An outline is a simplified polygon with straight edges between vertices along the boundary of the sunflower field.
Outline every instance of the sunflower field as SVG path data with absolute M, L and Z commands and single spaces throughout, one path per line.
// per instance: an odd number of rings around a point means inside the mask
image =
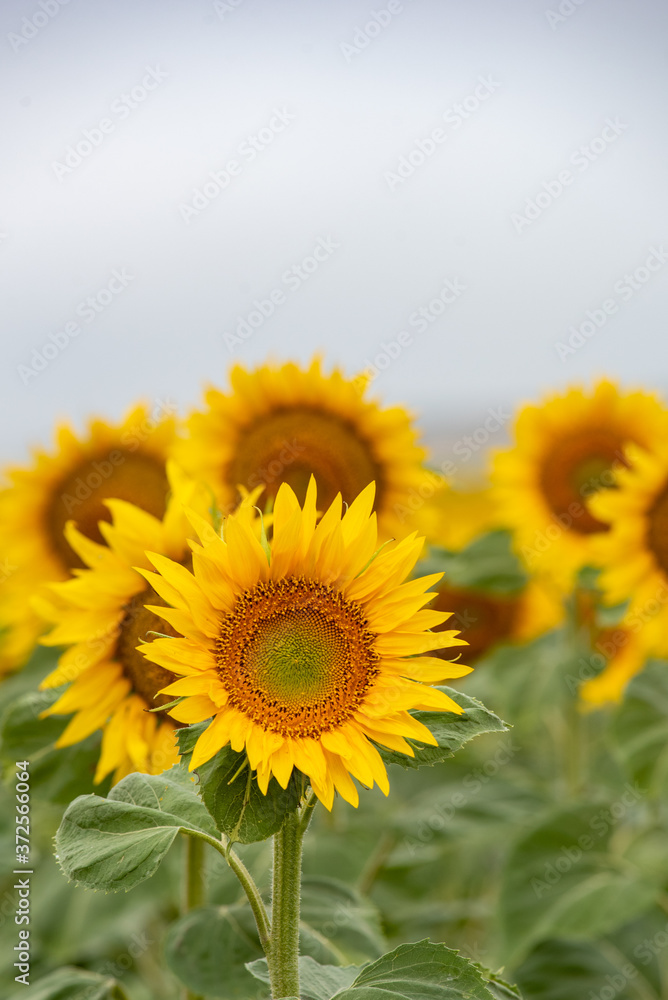
M 393 1000 L 666 1000 L 668 978 L 668 402 L 604 379 L 561 390 L 518 408 L 507 442 L 487 451 L 464 489 L 421 445 L 415 415 L 374 395 L 368 372 L 351 379 L 318 356 L 308 365 L 272 362 L 253 368 L 235 366 L 184 419 L 137 404 L 118 425 L 92 418 L 84 434 L 59 425 L 53 443 L 7 473 L 0 499 L 0 548 L 6 557 L 0 613 L 2 808 L 1 996 L 13 1000 Z

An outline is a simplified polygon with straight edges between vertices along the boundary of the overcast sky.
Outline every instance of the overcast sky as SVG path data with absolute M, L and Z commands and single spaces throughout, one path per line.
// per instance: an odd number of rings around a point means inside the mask
M 184 411 L 199 400 L 204 382 L 224 385 L 230 363 L 309 358 L 316 350 L 352 375 L 378 360 L 374 389 L 386 403 L 404 402 L 417 412 L 434 445 L 484 423 L 488 412 L 606 373 L 632 385 L 668 390 L 665 316 L 668 293 L 668 140 L 666 122 L 668 5 L 655 0 L 241 0 L 2 0 L 0 18 L 3 182 L 0 191 L 0 253 L 2 260 L 2 460 L 23 458 L 30 444 L 50 442 L 55 419 L 68 415 L 79 427 L 90 412 L 116 419 L 137 398 L 172 401 Z

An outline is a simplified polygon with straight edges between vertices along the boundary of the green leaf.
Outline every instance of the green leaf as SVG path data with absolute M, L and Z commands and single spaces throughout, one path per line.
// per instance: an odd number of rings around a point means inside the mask
M 623 702 L 615 714 L 612 733 L 614 738 L 613 749 L 621 759 L 626 770 L 632 778 L 646 788 L 652 796 L 668 795 L 668 742 L 665 735 L 668 730 L 668 663 L 664 660 L 651 660 L 646 666 L 643 672 L 633 679 L 626 692 Z
M 628 983 L 627 976 L 622 972 L 622 968 L 633 969 L 633 978 L 638 978 L 639 972 L 622 953 L 609 949 L 618 960 L 618 964 L 614 964 L 595 943 L 550 939 L 539 944 L 516 972 L 520 985 L 528 997 L 539 997 L 543 1000 L 562 1000 L 565 996 L 573 999 L 611 996 L 619 1000 L 629 995 L 621 992 Z
M 94 795 L 81 796 L 68 806 L 56 836 L 56 849 L 61 868 L 68 877 L 90 888 L 110 890 L 127 890 L 153 875 L 180 831 L 195 830 L 217 839 L 217 831 L 189 776 L 180 767 L 176 766 L 159 776 L 131 774 L 113 788 L 107 799 Z
M 461 551 L 452 551 L 436 547 L 430 549 L 428 558 L 417 566 L 419 576 L 443 571 L 445 583 L 456 588 L 482 590 L 493 594 L 504 595 L 515 593 L 523 589 L 527 582 L 527 576 L 513 550 L 511 533 L 504 530 L 497 530 L 479 537 Z
M 402 945 L 362 970 L 350 987 L 336 994 L 336 1000 L 389 1000 L 393 998 L 404 1000 L 495 1000 L 495 994 L 491 992 L 479 969 L 458 953 L 442 945 L 425 940 L 415 943 Z
M 31 794 L 44 800 L 59 803 L 68 803 L 75 797 L 92 789 L 95 770 L 99 756 L 101 737 L 97 733 L 74 746 L 56 749 L 54 745 L 70 720 L 60 716 L 39 719 L 40 713 L 54 703 L 59 695 L 53 691 L 27 693 L 7 705 L 0 721 L 0 757 L 4 770 L 13 773 L 15 760 L 30 759 Z M 100 788 L 104 792 L 109 785 L 108 781 Z
M 369 900 L 361 896 L 355 889 L 335 879 L 324 876 L 305 876 L 302 885 L 301 920 L 329 943 L 336 953 L 341 964 L 360 963 L 383 954 L 386 946 L 377 909 Z
M 649 908 L 657 895 L 657 886 L 641 878 L 639 873 L 621 859 L 608 854 L 608 842 L 612 831 L 620 820 L 620 809 L 632 810 L 634 792 L 626 791 L 613 806 L 617 808 L 586 806 L 551 814 L 517 842 L 508 859 L 501 890 L 499 913 L 506 944 L 504 955 L 511 966 L 522 960 L 530 948 L 541 940 L 563 936 L 579 939 L 594 939 L 618 928 Z
M 546 718 L 554 725 L 563 720 L 564 706 L 571 705 L 584 676 L 580 650 L 575 647 L 567 629 L 555 629 L 528 643 L 498 646 L 479 661 L 474 672 L 466 678 L 467 690 L 488 700 L 502 716 L 512 719 L 514 726 L 523 730 L 522 739 L 531 739 L 534 744 L 531 751 L 533 758 L 537 760 L 545 749 Z M 542 736 L 538 743 L 532 730 L 537 730 Z
M 211 720 L 204 720 L 206 721 L 182 727 L 177 730 L 177 740 L 179 752 L 184 763 L 188 762 L 193 751 L 196 743 L 200 736 L 209 726 Z
M 437 689 L 446 693 L 465 710 L 465 714 L 459 715 L 448 712 L 430 712 L 420 711 L 411 713 L 430 730 L 439 743 L 437 747 L 420 745 L 413 740 L 409 740 L 415 751 L 415 757 L 411 757 L 379 747 L 382 758 L 387 764 L 396 763 L 405 768 L 417 768 L 442 762 L 450 757 L 470 740 L 484 733 L 493 732 L 505 732 L 509 727 L 477 700 L 457 690 L 442 686 Z
M 523 1000 L 522 995 L 516 985 L 511 985 L 497 975 L 492 973 L 476 963 L 473 963 L 487 981 L 487 986 L 489 991 L 496 1000 Z
M 26 988 L 22 987 L 15 995 L 10 1000 L 72 1000 L 126 1000 L 126 995 L 115 979 L 72 967 L 64 967 Z
M 287 789 L 283 790 L 273 776 L 270 780 L 266 795 L 259 789 L 255 776 L 249 769 L 245 752 L 235 753 L 228 744 L 209 761 L 194 770 L 200 781 L 200 793 L 219 830 L 225 833 L 231 842 L 250 843 L 266 840 L 279 830 L 287 813 L 295 810 L 299 803 L 301 792 L 301 778 L 298 772 L 293 773 Z M 209 723 L 204 723 L 179 732 L 179 744 L 184 764 L 189 763 L 196 740 Z
M 174 765 L 170 770 L 157 776 L 135 773 L 129 775 L 112 788 L 108 796 L 108 801 L 117 801 L 152 810 L 159 814 L 168 814 L 178 819 L 184 827 L 198 830 L 218 839 L 215 825 L 206 808 L 197 794 L 196 784 L 184 769 L 178 765 Z
M 263 954 L 253 928 L 248 926 L 249 908 L 242 903 L 232 906 L 207 907 L 195 909 L 172 925 L 167 935 L 165 949 L 167 965 L 189 990 L 224 1000 L 243 1000 L 256 994 L 253 978 L 245 966 Z
M 308 956 L 300 956 L 299 963 L 300 993 L 302 1000 L 328 1000 L 341 990 L 351 985 L 360 971 L 359 966 L 351 966 L 343 967 L 320 964 Z M 246 967 L 256 979 L 269 984 L 270 979 L 267 960 L 263 958 L 248 963 Z

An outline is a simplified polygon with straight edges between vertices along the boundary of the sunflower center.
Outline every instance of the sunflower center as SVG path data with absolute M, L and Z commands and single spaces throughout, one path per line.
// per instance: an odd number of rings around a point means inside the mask
M 647 536 L 649 547 L 653 553 L 657 562 L 664 573 L 668 576 L 668 487 L 658 497 L 649 513 L 649 523 Z
M 250 489 L 264 483 L 268 495 L 274 497 L 281 483 L 288 482 L 302 504 L 311 474 L 315 475 L 319 505 L 326 510 L 339 491 L 348 504 L 374 479 L 377 484 L 377 505 L 383 486 L 380 468 L 373 455 L 369 444 L 352 424 L 334 414 L 307 407 L 295 407 L 274 412 L 257 420 L 246 431 L 242 431 L 228 474 L 229 482 L 244 485 Z
M 552 446 L 545 458 L 539 476 L 540 487 L 547 502 L 554 514 L 561 518 L 566 518 L 570 529 L 578 533 L 586 534 L 608 530 L 608 526 L 596 518 L 586 509 L 586 498 L 602 488 L 614 486 L 613 469 L 615 465 L 627 465 L 622 454 L 622 440 L 606 429 L 588 429 L 579 434 L 564 438 Z
M 140 695 L 150 708 L 167 704 L 171 699 L 165 695 L 156 696 L 157 692 L 176 679 L 174 674 L 144 657 L 140 651 L 135 648 L 148 632 L 155 631 L 175 636 L 179 635 L 165 621 L 143 606 L 147 603 L 165 606 L 165 602 L 155 593 L 151 587 L 147 587 L 144 591 L 134 596 L 125 607 L 125 616 L 121 624 L 116 650 L 116 656 L 122 665 L 124 674 L 132 683 L 134 692 Z
M 494 645 L 510 638 L 517 620 L 519 604 L 517 598 L 512 596 L 498 596 L 475 591 L 451 589 L 444 587 L 439 592 L 433 606 L 435 610 L 452 612 L 452 618 L 433 630 L 460 629 L 460 638 L 464 639 L 470 644 L 464 651 L 465 662 L 475 661 Z M 448 650 L 442 650 L 431 654 L 448 658 Z
M 215 646 L 218 671 L 229 694 L 229 703 L 266 729 L 290 736 L 315 737 L 349 720 L 359 707 L 378 673 L 379 656 L 373 650 L 374 634 L 369 631 L 360 609 L 325 584 L 296 577 L 257 585 L 240 597 L 233 613 L 224 618 Z
M 54 550 L 66 568 L 82 568 L 84 564 L 70 547 L 63 534 L 66 522 L 71 519 L 75 521 L 79 530 L 90 539 L 100 542 L 104 541 L 97 522 L 111 520 L 110 512 L 102 502 L 106 499 L 115 498 L 128 501 L 159 518 L 164 514 L 167 494 L 169 488 L 164 463 L 149 454 L 119 448 L 99 455 L 81 464 L 57 484 L 46 514 Z

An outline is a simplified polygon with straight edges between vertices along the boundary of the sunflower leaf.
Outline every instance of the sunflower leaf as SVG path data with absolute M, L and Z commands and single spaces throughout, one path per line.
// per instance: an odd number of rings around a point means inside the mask
M 629 685 L 622 703 L 616 710 L 613 717 L 612 731 L 615 752 L 631 778 L 647 788 L 651 797 L 662 798 L 668 791 L 668 748 L 666 738 L 668 723 L 668 663 L 664 660 L 650 660 L 646 665 L 644 671 L 634 678 Z
M 626 821 L 633 828 L 641 809 L 642 789 L 628 785 L 619 797 L 605 806 L 586 804 L 545 814 L 534 827 L 517 840 L 507 860 L 502 882 L 498 912 L 501 930 L 505 940 L 504 954 L 509 964 L 516 965 L 541 941 L 561 937 L 577 940 L 592 940 L 616 930 L 648 910 L 657 897 L 657 884 L 631 865 L 620 865 L 620 858 L 609 852 L 609 841 L 615 829 Z
M 421 711 L 410 713 L 430 730 L 438 742 L 438 746 L 424 746 L 409 739 L 415 753 L 414 758 L 378 746 L 381 756 L 386 764 L 395 763 L 405 768 L 415 768 L 439 763 L 451 757 L 470 740 L 484 733 L 495 732 L 504 732 L 509 729 L 504 722 L 477 700 L 457 690 L 442 686 L 438 688 L 449 696 L 466 711 L 461 716 L 450 712 L 433 712 Z
M 30 759 L 30 781 L 32 794 L 41 800 L 66 804 L 78 795 L 88 792 L 93 788 L 93 778 L 100 751 L 100 737 L 97 733 L 72 746 L 56 748 L 55 744 L 70 720 L 63 716 L 40 717 L 42 712 L 57 700 L 59 692 L 48 690 L 41 692 L 28 692 L 7 705 L 0 720 L 0 761 L 5 771 L 13 772 L 15 761 L 24 757 Z M 105 791 L 109 784 L 107 780 L 101 790 Z
M 382 930 L 380 915 L 374 903 L 360 894 L 357 890 L 342 881 L 323 875 L 305 875 L 302 882 L 301 920 L 318 935 L 325 939 L 338 956 L 337 961 L 341 964 L 360 964 L 370 959 L 375 960 L 383 954 L 387 946 Z M 313 955 L 325 964 L 330 962 Z
M 364 967 L 350 986 L 334 994 L 335 1000 L 387 1000 L 394 996 L 408 1000 L 496 1000 L 502 996 L 520 998 L 518 991 L 497 980 L 489 981 L 481 968 L 444 945 L 425 941 L 402 945 L 371 964 Z M 506 994 L 497 991 L 502 986 Z
M 189 776 L 180 767 L 176 766 L 159 776 L 130 774 L 114 787 L 106 799 L 96 795 L 79 796 L 67 808 L 55 838 L 57 856 L 63 872 L 71 879 L 89 888 L 117 891 L 123 889 L 127 891 L 154 874 L 179 832 L 196 831 L 218 840 L 217 831 Z
M 586 997 L 590 1000 L 610 995 L 619 998 L 640 994 L 612 991 L 610 985 L 615 980 L 626 985 L 628 978 L 626 971 L 631 970 L 631 978 L 638 976 L 638 970 L 623 952 L 610 946 L 608 940 L 602 943 L 580 942 L 568 938 L 563 940 L 551 939 L 541 943 L 534 949 L 516 973 L 519 983 L 529 997 L 540 997 L 544 1000 L 558 1000 L 562 997 Z M 647 996 L 659 995 L 647 992 Z
M 294 772 L 285 791 L 272 776 L 266 794 L 260 791 L 255 776 L 249 769 L 246 777 L 242 774 L 247 758 L 244 752 L 236 753 L 228 744 L 210 760 L 195 769 L 200 781 L 199 790 L 205 804 L 220 831 L 226 834 L 231 843 L 252 843 L 268 839 L 280 828 L 287 813 L 298 807 L 301 791 L 300 775 Z M 179 731 L 179 746 L 184 764 L 189 762 L 196 741 L 208 722 Z
M 256 935 L 249 907 L 239 904 L 229 906 L 212 906 L 194 909 L 170 926 L 165 943 L 165 954 L 167 966 L 189 990 L 197 993 L 210 994 L 223 1000 L 243 1000 L 255 994 L 253 979 L 245 966 L 262 955 L 262 949 Z
M 12 995 L 11 1000 L 18 1000 L 19 996 L 23 1000 L 126 1000 L 126 994 L 116 979 L 73 967 L 64 967 L 31 984 L 28 988 L 21 987 L 20 991 Z

